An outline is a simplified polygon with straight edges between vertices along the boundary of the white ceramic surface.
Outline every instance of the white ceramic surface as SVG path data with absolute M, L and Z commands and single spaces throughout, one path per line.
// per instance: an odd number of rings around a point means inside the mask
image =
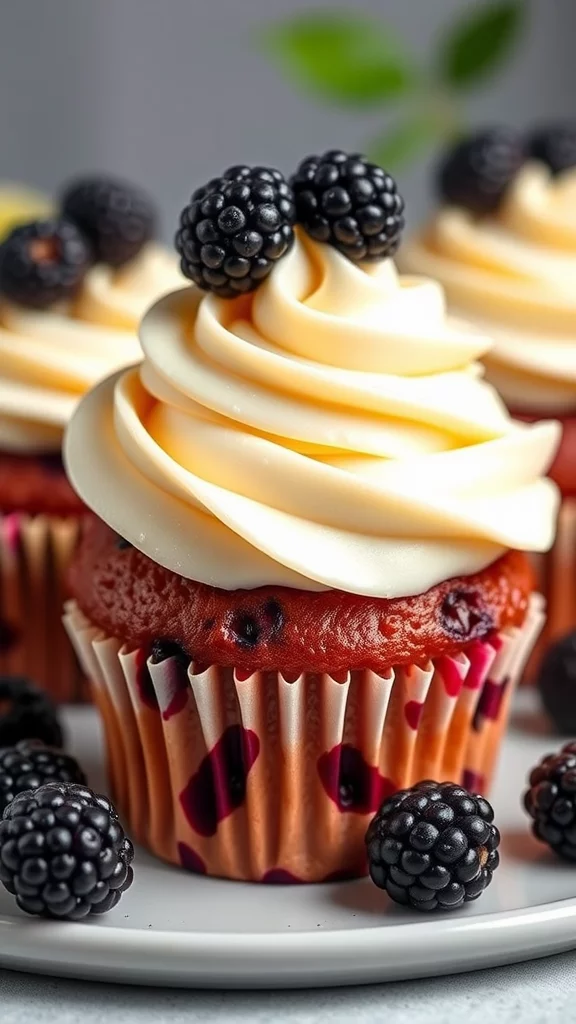
M 70 924 L 39 921 L 20 914 L 7 892 L 0 893 L 0 966 L 44 973 L 136 983 L 213 987 L 267 987 L 341 985 L 450 973 L 517 961 L 576 948 L 576 869 L 556 861 L 530 837 L 519 799 L 527 769 L 558 741 L 546 735 L 542 724 L 531 712 L 527 695 L 523 695 L 502 759 L 494 800 L 498 822 L 503 833 L 502 864 L 489 890 L 475 903 L 456 914 L 425 918 L 396 908 L 367 880 L 321 886 L 253 886 L 207 879 L 168 867 L 139 851 L 136 859 L 136 881 L 115 911 L 94 923 Z M 99 734 L 94 711 L 72 708 L 67 714 L 73 749 L 82 759 L 94 785 L 103 786 Z

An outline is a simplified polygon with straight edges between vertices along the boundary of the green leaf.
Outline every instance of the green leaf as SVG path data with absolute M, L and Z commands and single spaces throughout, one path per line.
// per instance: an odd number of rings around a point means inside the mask
M 368 148 L 368 155 L 371 160 L 388 170 L 394 170 L 407 163 L 421 151 L 432 139 L 439 137 L 442 133 L 440 125 L 430 118 L 426 118 L 422 115 L 415 115 L 402 120 L 384 135 L 374 140 Z
M 475 6 L 473 11 L 468 11 L 451 29 L 440 47 L 439 68 L 441 79 L 452 87 L 463 90 L 472 86 L 500 65 L 511 51 L 523 25 L 524 5 L 523 0 L 500 0 Z
M 333 13 L 329 14 L 316 13 L 296 16 L 265 32 L 263 38 L 264 46 L 300 84 L 326 99 L 348 105 L 369 106 L 390 100 L 408 91 L 415 79 L 415 72 L 408 58 L 383 22 L 360 16 Z

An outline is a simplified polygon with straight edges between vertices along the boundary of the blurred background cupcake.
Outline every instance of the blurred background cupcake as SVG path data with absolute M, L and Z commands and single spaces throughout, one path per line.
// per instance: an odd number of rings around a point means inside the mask
M 485 358 L 488 379 L 497 387 L 513 415 L 528 420 L 554 415 L 563 422 L 563 440 L 551 471 L 564 496 L 554 550 L 537 562 L 541 587 L 547 598 L 549 613 L 544 644 L 570 629 L 576 621 L 576 300 L 574 289 L 576 270 L 576 121 L 540 126 L 524 136 L 510 129 L 488 129 L 460 140 L 441 160 L 436 176 L 441 207 L 420 233 L 403 248 L 402 265 L 410 272 L 434 276 L 444 286 L 453 314 L 465 317 L 494 339 L 494 346 Z
M 80 178 L 63 191 L 50 218 L 30 220 L 13 227 L 0 247 L 0 672 L 29 675 L 62 701 L 81 696 L 82 676 L 59 621 L 59 607 L 66 592 L 65 573 L 84 509 L 66 480 L 60 456 L 63 430 L 82 393 L 109 372 L 137 360 L 140 352 L 137 336 L 138 320 L 148 305 L 180 281 L 176 259 L 155 242 L 155 210 L 147 196 L 136 187 L 109 177 Z M 11 221 L 19 217 L 12 198 Z
M 543 609 L 524 550 L 545 551 L 552 543 L 557 503 L 556 485 L 544 478 L 559 441 L 558 423 L 515 425 L 475 363 L 490 343 L 447 317 L 440 285 L 398 277 L 392 258 L 401 240 L 404 206 L 392 176 L 359 156 L 333 150 L 304 160 L 288 184 L 276 170 L 236 166 L 193 193 L 176 238 L 184 272 L 197 284 L 164 297 L 141 321 L 143 364 L 108 378 L 82 401 L 67 430 L 66 466 L 79 496 L 101 518 L 88 521 L 72 564 L 67 626 L 93 684 L 107 736 L 111 782 L 135 837 L 160 856 L 195 871 L 251 881 L 321 881 L 364 872 L 363 834 L 383 796 L 423 778 L 452 779 L 481 792 L 489 787 L 514 687 L 542 624 Z

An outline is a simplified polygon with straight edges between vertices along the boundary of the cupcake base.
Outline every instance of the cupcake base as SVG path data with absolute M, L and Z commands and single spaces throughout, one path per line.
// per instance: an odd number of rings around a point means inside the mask
M 0 515 L 0 674 L 26 676 L 45 689 L 58 702 L 76 701 L 86 696 L 85 678 L 61 623 L 61 607 L 67 595 L 66 574 L 79 533 L 80 519 L 75 516 L 61 517 L 14 512 Z
M 543 623 L 543 600 L 533 594 L 524 626 L 495 633 L 454 655 L 440 657 L 424 666 L 404 666 L 380 675 L 367 671 L 332 675 L 304 673 L 291 680 L 276 672 L 252 672 L 196 665 L 177 655 L 155 663 L 144 648 L 130 649 L 118 638 L 105 635 L 81 613 L 75 602 L 68 602 L 64 622 L 85 670 L 92 681 L 94 698 L 104 722 L 111 788 L 133 838 L 160 857 L 198 873 L 259 882 L 317 882 L 365 874 L 364 836 L 367 824 L 387 794 L 427 777 L 456 780 L 481 793 L 489 788 L 513 690 Z

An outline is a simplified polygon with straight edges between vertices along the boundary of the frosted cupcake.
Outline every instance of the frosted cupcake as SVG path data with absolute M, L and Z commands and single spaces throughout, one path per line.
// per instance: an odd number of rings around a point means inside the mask
M 65 478 L 60 455 L 64 428 L 82 394 L 101 378 L 141 357 L 137 334 L 139 318 L 150 303 L 181 282 L 175 259 L 152 241 L 155 214 L 149 200 L 131 186 L 92 178 L 71 187 L 62 199 L 62 215 L 56 219 L 30 222 L 13 230 L 0 249 L 0 673 L 28 674 L 58 698 L 69 700 L 79 696 L 82 677 L 59 621 L 59 609 L 65 593 L 65 573 L 84 509 Z
M 545 642 L 573 627 L 576 618 L 576 291 L 576 125 L 556 125 L 538 131 L 525 142 L 511 132 L 492 131 L 464 141 L 444 161 L 437 176 L 443 205 L 423 231 L 403 249 L 403 268 L 433 276 L 444 286 L 453 314 L 465 316 L 494 339 L 494 346 L 485 358 L 488 378 L 496 386 L 514 415 L 531 420 L 552 415 L 562 420 L 563 440 L 551 471 L 563 494 L 556 544 L 550 554 L 538 562 L 539 584 L 547 596 L 548 619 Z
M 424 279 L 399 277 L 391 259 L 402 231 L 402 203 L 391 176 L 358 157 L 333 152 L 304 162 L 289 188 L 278 173 L 237 167 L 193 195 L 177 240 L 184 270 L 197 284 L 161 299 L 141 323 L 142 365 L 109 377 L 83 400 L 66 432 L 65 457 L 72 484 L 97 517 L 87 525 L 72 566 L 66 625 L 90 677 L 106 731 L 112 787 L 136 838 L 159 856 L 199 873 L 268 882 L 323 880 L 365 871 L 363 838 L 368 820 L 387 793 L 426 777 L 461 780 L 478 790 L 488 787 L 516 680 L 543 621 L 542 599 L 534 593 L 529 562 L 518 549 L 543 551 L 552 543 L 557 497 L 555 485 L 544 477 L 558 444 L 558 424 L 517 425 L 482 376 L 476 361 L 488 348 L 488 340 L 446 317 L 441 286 Z

